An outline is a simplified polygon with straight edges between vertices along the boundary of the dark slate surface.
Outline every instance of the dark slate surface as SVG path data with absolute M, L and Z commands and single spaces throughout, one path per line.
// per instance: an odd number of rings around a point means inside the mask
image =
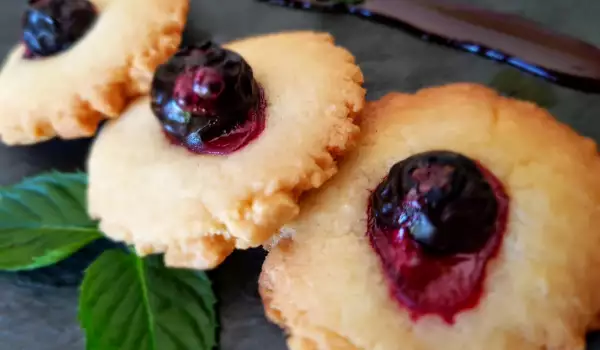
M 354 53 L 366 76 L 369 99 L 378 98 L 390 90 L 412 91 L 424 86 L 456 81 L 470 81 L 488 83 L 505 67 L 462 53 L 424 43 L 388 27 L 344 16 L 316 14 L 274 7 L 248 0 L 192 0 L 192 10 L 185 41 L 208 38 L 223 41 L 255 34 L 290 29 L 310 29 L 328 31 L 335 35 L 339 43 L 347 47 Z M 57 266 L 28 273 L 0 274 L 0 350 L 84 350 L 84 342 L 76 321 L 77 293 L 76 285 L 81 276 L 81 271 L 97 253 L 111 243 L 101 242 Z M 256 280 L 264 254 L 261 250 L 234 253 L 219 269 L 211 273 L 220 299 L 220 314 L 222 322 L 221 350 L 285 350 L 283 338 L 279 330 L 265 321 L 256 289 Z M 600 2 L 593 0 L 566 1 L 558 0 L 470 0 L 466 1 L 497 9 L 520 14 L 551 26 L 557 30 L 576 35 L 600 46 L 600 34 L 596 21 L 600 16 Z M 82 169 L 89 145 L 88 141 L 65 142 L 53 141 L 38 146 L 11 148 L 0 146 L 0 186 L 13 183 L 26 176 L 50 169 L 68 170 Z M 557 87 L 551 88 L 559 101 L 550 109 L 561 120 L 568 123 L 585 135 L 600 140 L 600 97 L 587 95 Z M 4 54 L 19 37 L 19 18 L 24 1 L 4 0 L 0 2 L 0 54 Z M 600 343 L 592 339 L 590 349 L 600 349 Z

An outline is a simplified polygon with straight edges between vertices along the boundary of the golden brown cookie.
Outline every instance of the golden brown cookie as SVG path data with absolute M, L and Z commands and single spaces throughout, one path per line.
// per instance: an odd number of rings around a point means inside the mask
M 25 13 L 24 44 L 19 44 L 10 52 L 0 73 L 0 139 L 8 145 L 30 144 L 46 140 L 56 136 L 67 139 L 93 136 L 101 119 L 117 117 L 131 98 L 148 92 L 154 69 L 175 52 L 180 42 L 190 0 L 92 0 L 91 4 L 83 0 L 40 0 L 29 9 L 35 14 Z M 48 28 L 49 18 L 54 18 L 58 26 Z M 80 36 L 73 43 L 73 36 Z
M 392 94 L 367 105 L 361 118 L 362 137 L 355 149 L 346 156 L 336 177 L 303 201 L 301 214 L 283 230 L 290 238 L 281 241 L 269 254 L 259 282 L 268 317 L 286 329 L 291 350 L 440 350 L 502 350 L 585 349 L 585 332 L 591 328 L 600 308 L 600 273 L 595 272 L 600 264 L 600 180 L 600 162 L 594 142 L 580 136 L 536 106 L 499 96 L 486 88 L 465 83 L 421 90 L 414 95 Z
M 171 266 L 205 268 L 216 267 L 233 249 L 259 246 L 277 232 L 280 226 L 298 214 L 297 198 L 305 191 L 319 187 L 337 171 L 335 158 L 349 147 L 359 130 L 353 120 L 364 104 L 363 76 L 350 52 L 334 45 L 331 35 L 311 32 L 291 32 L 244 39 L 230 44 L 224 49 L 210 42 L 183 49 L 157 71 L 151 98 L 140 98 L 117 120 L 110 122 L 100 133 L 93 147 L 89 161 L 89 208 L 92 216 L 99 219 L 102 230 L 111 238 L 133 244 L 140 254 L 164 252 L 166 263 Z

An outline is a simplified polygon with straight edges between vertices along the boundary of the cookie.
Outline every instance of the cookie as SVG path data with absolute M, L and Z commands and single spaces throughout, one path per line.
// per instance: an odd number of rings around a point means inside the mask
M 8 145 L 31 144 L 57 137 L 69 139 L 93 136 L 102 118 L 117 118 L 131 98 L 148 93 L 154 70 L 178 49 L 188 10 L 188 0 L 81 0 L 38 0 L 30 5 L 24 16 L 23 43 L 16 46 L 8 55 L 0 72 L 0 139 Z
M 363 76 L 351 53 L 334 45 L 331 35 L 311 32 L 289 32 L 243 39 L 222 47 L 210 42 L 182 49 L 157 70 L 151 96 L 142 98 L 133 103 L 121 118 L 108 123 L 99 134 L 92 148 L 89 160 L 89 212 L 100 221 L 100 227 L 110 238 L 134 245 L 139 255 L 165 252 L 165 263 L 170 266 L 206 269 L 217 265 L 235 248 L 242 249 L 259 246 L 275 234 L 280 226 L 298 214 L 298 197 L 305 191 L 319 187 L 337 172 L 336 160 L 351 144 L 359 130 L 353 120 L 364 104 Z
M 545 111 L 531 104 L 502 97 L 485 87 L 467 84 L 457 84 L 425 89 L 413 95 L 394 93 L 366 106 L 361 119 L 362 136 L 356 148 L 347 154 L 336 177 L 302 201 L 301 214 L 282 230 L 288 238 L 280 241 L 268 255 L 260 279 L 260 290 L 268 317 L 287 331 L 290 350 L 372 349 L 385 350 L 500 350 L 585 349 L 585 332 L 593 328 L 600 306 L 600 273 L 595 272 L 600 264 L 600 181 L 600 160 L 594 143 L 556 121 Z

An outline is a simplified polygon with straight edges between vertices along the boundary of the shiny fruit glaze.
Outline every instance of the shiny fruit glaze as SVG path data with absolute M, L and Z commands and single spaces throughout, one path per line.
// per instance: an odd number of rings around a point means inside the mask
M 153 80 L 151 93 L 153 114 L 158 118 L 167 137 L 175 144 L 182 146 L 195 153 L 225 155 L 240 149 L 259 136 L 265 126 L 265 113 L 266 101 L 264 93 L 254 78 L 252 69 L 244 59 L 236 53 L 209 42 L 199 45 L 183 48 L 168 61 L 157 69 Z
M 408 309 L 414 319 L 427 314 L 439 315 L 448 323 L 453 323 L 455 316 L 462 311 L 474 308 L 479 302 L 482 296 L 487 264 L 498 252 L 506 229 L 509 199 L 500 181 L 480 164 L 462 155 L 446 151 L 433 151 L 415 155 L 394 165 L 387 176 L 371 195 L 368 210 L 368 236 L 372 247 L 379 257 L 393 297 L 404 307 Z
M 25 60 L 51 56 L 67 50 L 85 35 L 95 22 L 97 17 L 97 12 L 93 4 L 87 0 L 30 0 L 28 8 L 22 18 L 23 34 L 23 41 L 26 48 L 24 56 Z

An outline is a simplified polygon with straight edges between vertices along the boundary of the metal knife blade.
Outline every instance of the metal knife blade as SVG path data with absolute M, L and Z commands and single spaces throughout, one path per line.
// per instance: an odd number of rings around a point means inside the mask
M 455 4 L 440 0 L 413 1 L 409 0 L 368 0 L 357 7 L 387 17 L 391 17 L 412 25 L 426 32 L 462 42 L 483 45 L 498 50 L 509 56 L 517 57 L 531 64 L 566 74 L 600 80 L 600 50 L 592 45 L 566 35 L 549 30 L 534 22 L 518 16 L 462 5 Z
M 461 49 L 498 61 L 504 62 L 527 72 L 557 83 L 587 92 L 600 93 L 600 49 L 593 45 L 567 35 L 550 30 L 535 22 L 515 15 L 479 8 L 469 5 L 462 5 L 444 0 L 370 0 L 363 1 L 308 0 L 261 0 L 272 3 L 300 8 L 347 13 L 374 20 L 394 23 L 433 42 Z

